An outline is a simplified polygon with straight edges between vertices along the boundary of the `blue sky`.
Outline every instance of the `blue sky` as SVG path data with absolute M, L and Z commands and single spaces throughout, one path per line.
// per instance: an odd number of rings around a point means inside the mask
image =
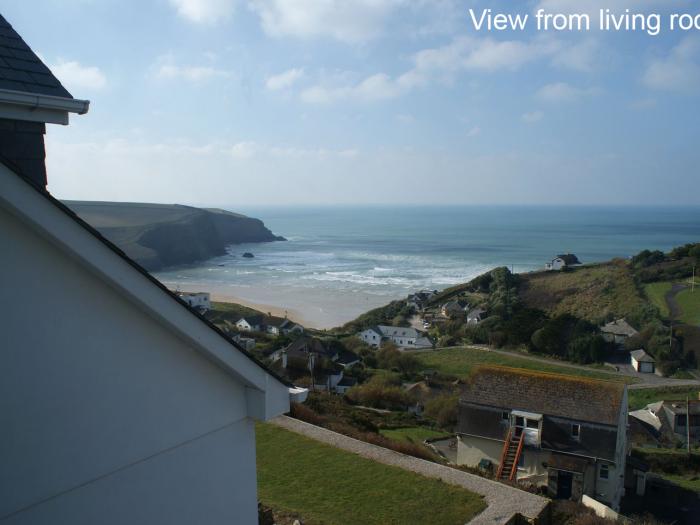
M 469 20 L 468 8 L 531 14 L 541 7 L 552 13 L 628 7 L 644 13 L 699 12 L 698 2 L 687 0 L 538 0 L 526 1 L 388 0 L 33 0 L 3 0 L 1 11 L 76 97 L 92 100 L 89 115 L 73 117 L 69 127 L 51 126 L 47 134 L 49 189 L 60 198 L 170 202 L 227 206 L 321 204 L 700 204 L 698 184 L 700 114 L 700 31 L 669 32 L 653 37 L 643 32 L 608 33 L 598 32 L 477 32 Z

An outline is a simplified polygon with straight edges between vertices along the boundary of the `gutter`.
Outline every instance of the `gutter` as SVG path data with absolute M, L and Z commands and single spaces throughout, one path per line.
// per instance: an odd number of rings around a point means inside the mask
M 83 114 L 87 113 L 89 109 L 89 101 L 70 98 L 4 89 L 0 89 L 0 103 L 22 106 L 31 109 L 42 109 L 56 111 L 63 111 L 72 113 Z

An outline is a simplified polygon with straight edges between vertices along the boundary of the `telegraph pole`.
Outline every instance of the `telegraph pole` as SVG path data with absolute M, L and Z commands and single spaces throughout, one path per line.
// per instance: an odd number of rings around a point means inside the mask
M 689 401 L 689 397 L 690 396 L 686 395 L 686 429 L 687 447 L 687 451 L 689 455 L 691 454 L 690 433 L 690 418 Z

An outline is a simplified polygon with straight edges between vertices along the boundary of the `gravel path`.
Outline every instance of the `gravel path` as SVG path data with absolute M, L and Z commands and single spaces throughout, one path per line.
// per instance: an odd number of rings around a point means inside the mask
M 470 525 L 485 525 L 506 524 L 516 514 L 520 514 L 530 519 L 540 516 L 548 506 L 549 500 L 539 496 L 490 480 L 452 468 L 402 454 L 385 448 L 370 444 L 285 416 L 281 416 L 272 420 L 271 423 L 302 435 L 378 462 L 412 471 L 427 477 L 436 478 L 453 485 L 459 486 L 484 497 L 488 507 L 480 514 L 470 521 Z

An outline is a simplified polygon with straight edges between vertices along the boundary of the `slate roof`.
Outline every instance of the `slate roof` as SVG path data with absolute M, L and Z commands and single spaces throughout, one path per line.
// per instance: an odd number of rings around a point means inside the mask
M 623 318 L 608 323 L 601 328 L 601 332 L 605 333 L 609 333 L 614 335 L 635 336 L 638 332 Z
M 301 337 L 290 344 L 285 350 L 290 357 L 295 357 L 304 356 L 309 353 L 313 353 L 332 359 L 336 354 L 320 339 L 313 337 Z
M 656 361 L 642 349 L 638 349 L 640 350 L 635 350 L 629 353 L 635 360 L 639 362 L 644 362 L 653 363 Z
M 12 27 L 5 18 L 0 15 L 0 89 L 5 89 L 24 92 L 68 98 L 73 98 L 71 94 L 63 87 L 59 81 Z
M 624 384 L 563 375 L 493 366 L 484 366 L 477 369 L 465 384 L 460 398 L 461 402 L 471 403 L 511 410 L 518 410 L 588 422 L 610 425 L 617 425 L 624 394 Z
M 570 265 L 581 264 L 578 258 L 575 254 L 559 254 L 556 258 L 563 260 L 563 261 L 566 265 Z

